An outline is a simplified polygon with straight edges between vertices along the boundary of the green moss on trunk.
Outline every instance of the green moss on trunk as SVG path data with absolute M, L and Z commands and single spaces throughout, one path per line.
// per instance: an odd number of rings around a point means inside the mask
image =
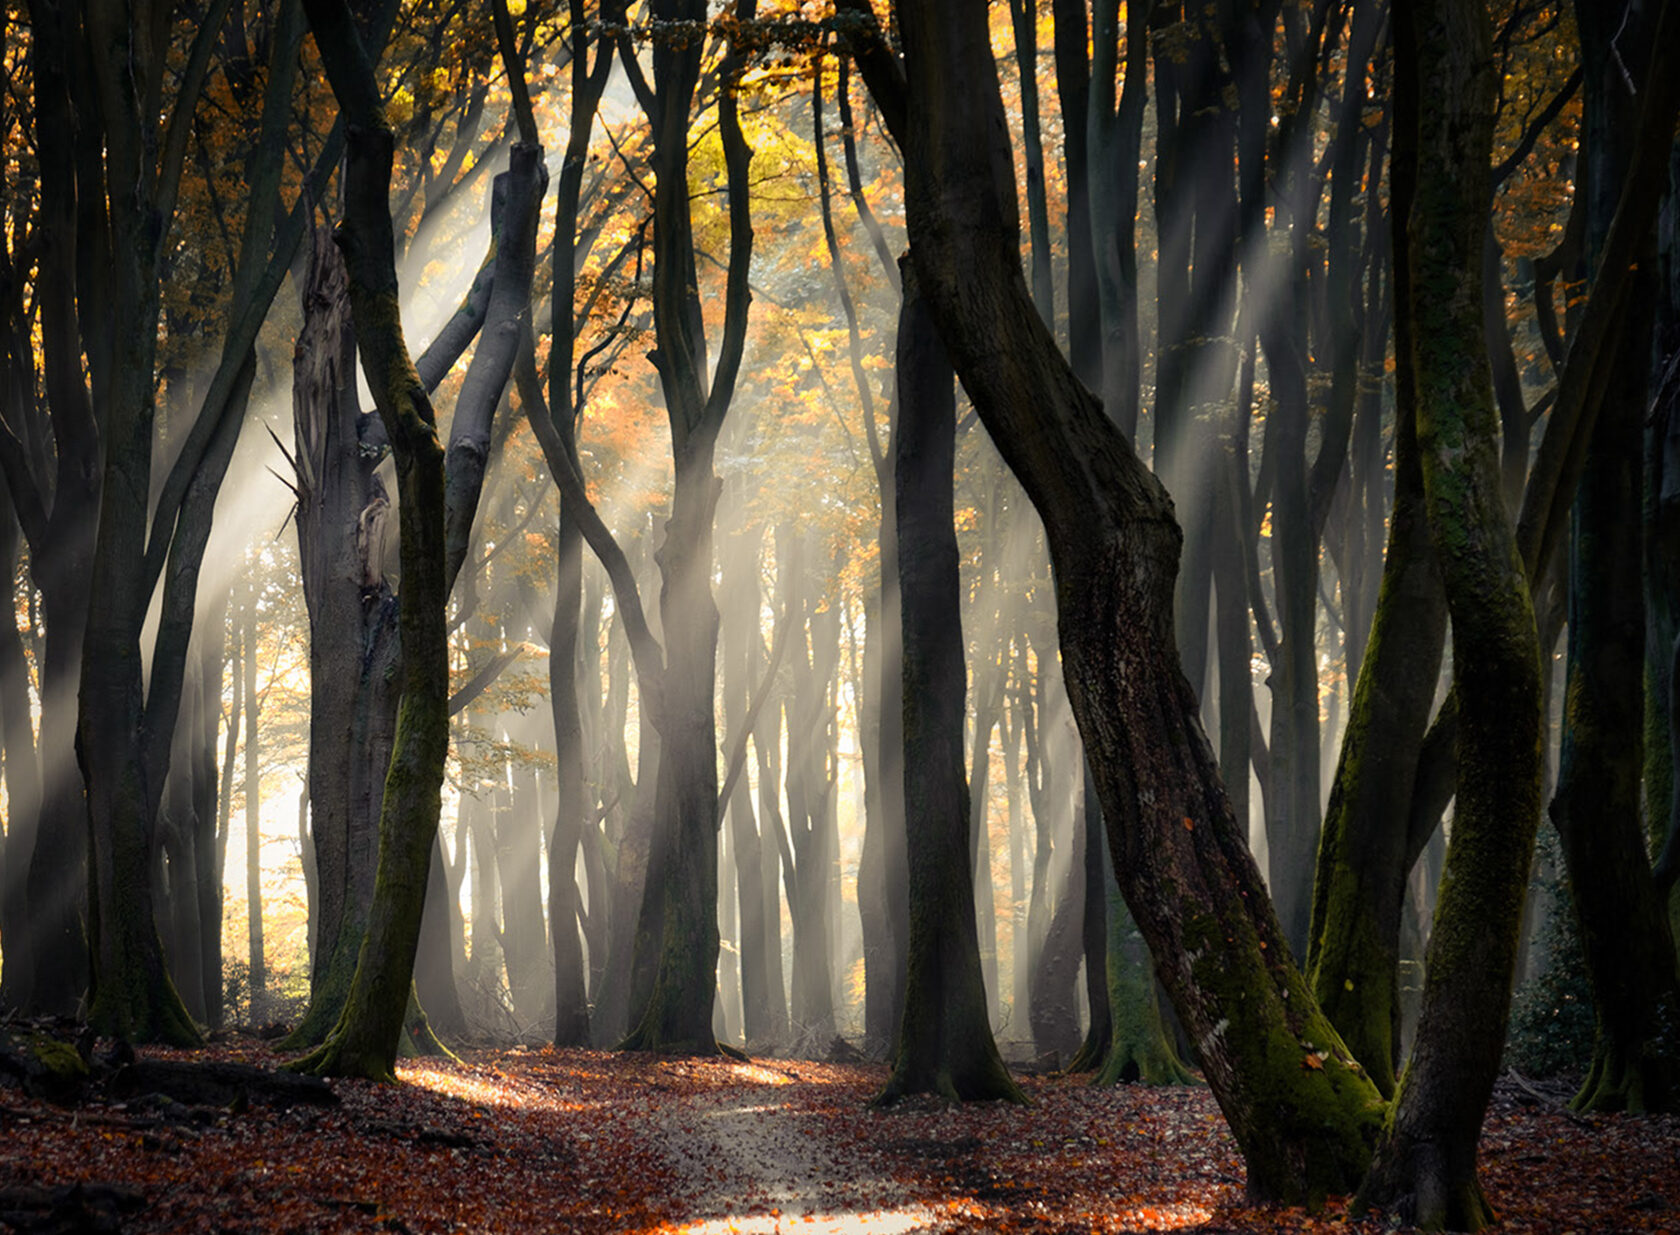
M 1406 262 L 1408 284 L 1398 311 L 1407 317 L 1421 463 L 1431 536 L 1453 625 L 1453 686 L 1459 706 L 1458 770 L 1453 827 L 1429 949 L 1417 1044 L 1358 1200 L 1358 1208 L 1383 1208 L 1426 1228 L 1478 1229 L 1492 1219 L 1476 1175 L 1477 1142 L 1502 1055 L 1519 926 L 1540 806 L 1541 738 L 1539 645 L 1523 565 L 1502 495 L 1497 449 L 1498 425 L 1481 318 L 1482 262 L 1495 92 L 1487 11 L 1477 0 L 1420 0 L 1396 22 L 1396 173 L 1410 188 L 1409 206 L 1396 218 L 1396 260 Z
M 1134 1082 L 1150 1085 L 1197 1084 L 1195 1075 L 1179 1056 L 1162 1017 L 1156 983 L 1147 948 L 1111 878 L 1107 882 L 1109 925 L 1106 978 L 1111 1026 L 1110 1042 L 1091 1083 L 1100 1086 Z

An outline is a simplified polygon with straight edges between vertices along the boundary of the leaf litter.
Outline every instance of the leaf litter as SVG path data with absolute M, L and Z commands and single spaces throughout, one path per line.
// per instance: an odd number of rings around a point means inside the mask
M 189 1105 L 153 1095 L 118 1097 L 95 1085 L 73 1106 L 58 1106 L 0 1081 L 0 1230 L 26 1232 L 206 1232 L 275 1235 L 321 1232 L 573 1232 L 636 1235 L 766 1235 L 787 1232 L 905 1235 L 910 1232 L 1070 1235 L 1075 1232 L 1380 1232 L 1404 1230 L 1382 1216 L 1351 1222 L 1342 1197 L 1315 1213 L 1246 1203 L 1242 1160 L 1206 1087 L 1090 1087 L 1084 1077 L 1022 1076 L 1031 1107 L 910 1100 L 882 1112 L 866 1105 L 886 1080 L 882 1066 L 786 1060 L 675 1059 L 591 1051 L 517 1048 L 399 1064 L 400 1085 L 335 1080 L 336 1106 L 235 1099 L 229 1106 Z M 1680 1231 L 1680 1118 L 1575 1115 L 1534 1083 L 1505 1080 L 1496 1091 L 1481 1143 L 1482 1180 L 1507 1233 Z M 143 1048 L 140 1061 L 206 1061 L 274 1067 L 284 1061 L 263 1041 L 234 1037 L 197 1053 Z

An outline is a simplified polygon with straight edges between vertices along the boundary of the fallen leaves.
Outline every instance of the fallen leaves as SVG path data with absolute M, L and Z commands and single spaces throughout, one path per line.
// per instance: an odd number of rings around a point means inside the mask
M 0 1090 L 0 1229 L 246 1232 L 387 1231 L 562 1231 L 675 1235 L 963 1232 L 1027 1235 L 1184 1230 L 1266 1232 L 1394 1231 L 1381 1217 L 1350 1223 L 1341 1199 L 1314 1215 L 1245 1204 L 1241 1161 L 1206 1089 L 1090 1088 L 1082 1078 L 1021 1078 L 1035 1105 L 906 1103 L 882 1112 L 865 1107 L 885 1078 L 880 1066 L 773 1060 L 685 1060 L 551 1049 L 472 1053 L 463 1061 L 406 1061 L 399 1086 L 334 1081 L 339 1106 L 221 1108 L 99 1095 L 69 1111 L 13 1090 Z M 1514 1085 L 1501 1085 L 1484 1129 L 1483 1178 L 1506 1232 L 1672 1231 L 1680 1214 L 1680 1119 L 1574 1116 Z M 265 1044 L 239 1038 L 191 1057 L 267 1067 L 278 1061 Z M 142 1061 L 179 1062 L 183 1052 L 144 1051 Z

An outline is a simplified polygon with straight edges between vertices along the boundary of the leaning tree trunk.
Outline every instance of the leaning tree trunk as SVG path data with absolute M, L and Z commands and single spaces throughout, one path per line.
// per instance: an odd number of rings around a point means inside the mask
M 1487 13 L 1478 0 L 1427 0 L 1396 16 L 1396 172 L 1413 186 L 1408 211 L 1395 217 L 1396 232 L 1403 228 L 1410 294 L 1398 311 L 1409 318 L 1409 364 L 1415 391 L 1418 441 L 1429 527 L 1452 622 L 1454 687 L 1459 703 L 1458 770 L 1453 831 L 1426 960 L 1427 975 L 1416 1045 L 1358 1203 L 1398 1211 L 1402 1218 L 1430 1228 L 1479 1229 L 1493 1218 L 1476 1176 L 1476 1146 L 1503 1048 L 1527 873 L 1539 816 L 1542 766 L 1540 649 L 1523 564 L 1502 495 L 1498 451 L 1499 428 L 1481 318 L 1481 263 L 1496 86 Z
M 1356 1068 L 1295 967 L 1225 793 L 1188 684 L 1179 668 L 1172 630 L 1172 600 L 1180 539 L 1167 494 L 1071 372 L 1033 308 L 1021 275 L 1009 153 L 997 136 L 1006 132 L 983 8 L 945 3 L 895 7 L 908 70 L 903 76 L 885 43 L 860 34 L 859 61 L 905 151 L 907 217 L 915 266 L 946 345 L 978 412 L 1043 518 L 1054 567 L 1064 673 L 1102 801 L 1119 883 L 1247 1162 L 1251 1194 L 1275 1200 L 1305 1200 L 1350 1187 L 1364 1169 L 1382 1112 L 1376 1089 Z
M 905 800 L 910 879 L 907 984 L 890 1077 L 877 1103 L 889 1103 L 912 1093 L 931 1092 L 952 1100 L 1025 1099 L 1004 1066 L 990 1030 L 976 924 L 968 838 L 970 815 L 963 746 L 966 683 L 952 483 L 955 453 L 953 375 L 932 320 L 917 293 L 915 276 L 906 263 L 898 342 L 899 423 L 895 439 L 900 593 L 902 608 Z

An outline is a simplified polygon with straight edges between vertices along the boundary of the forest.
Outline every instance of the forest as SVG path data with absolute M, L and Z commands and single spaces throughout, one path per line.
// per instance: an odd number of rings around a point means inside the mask
M 0 0 L 0 542 L 15 613 L 0 641 L 0 1229 L 775 1231 L 796 1217 L 847 1231 L 1442 1229 L 1658 1229 L 1680 1206 L 1680 73 L 1680 7 L 1666 0 L 1006 0 Z

